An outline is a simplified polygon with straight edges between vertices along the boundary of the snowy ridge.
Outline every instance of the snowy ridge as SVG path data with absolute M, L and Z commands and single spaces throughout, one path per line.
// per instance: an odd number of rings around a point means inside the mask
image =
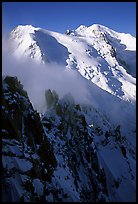
M 75 31 L 77 34 L 81 35 L 81 33 L 86 35 L 87 36 L 95 36 L 95 34 L 106 34 L 110 35 L 110 36 L 115 38 L 121 40 L 121 42 L 119 42 L 127 46 L 127 48 L 125 49 L 132 50 L 136 50 L 136 38 L 129 34 L 121 33 L 120 33 L 108 28 L 108 27 L 101 25 L 97 24 L 93 24 L 92 26 L 87 27 L 83 25 L 79 26 Z

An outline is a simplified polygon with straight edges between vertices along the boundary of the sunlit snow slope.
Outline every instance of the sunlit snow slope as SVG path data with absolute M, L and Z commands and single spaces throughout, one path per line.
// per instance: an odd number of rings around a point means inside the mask
M 78 70 L 79 73 L 86 78 L 91 81 L 104 90 L 125 100 L 131 101 L 135 101 L 136 93 L 136 66 L 135 62 L 136 56 L 136 38 L 135 38 L 129 34 L 119 33 L 112 30 L 104 26 L 95 24 L 89 27 L 81 26 L 74 31 L 67 30 L 65 34 L 58 33 L 38 28 L 35 28 L 30 25 L 24 26 L 18 26 L 11 32 L 10 37 L 10 41 L 12 44 L 13 48 L 11 51 L 12 53 L 14 48 L 14 53 L 19 59 L 25 56 L 33 58 L 36 62 L 40 63 L 55 62 L 59 64 L 65 65 L 69 68 Z

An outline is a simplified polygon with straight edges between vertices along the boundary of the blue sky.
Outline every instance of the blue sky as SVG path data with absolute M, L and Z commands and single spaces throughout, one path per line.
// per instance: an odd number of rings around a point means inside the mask
M 23 25 L 30 24 L 34 26 L 39 27 L 58 32 L 63 33 L 68 29 L 75 29 L 81 25 L 89 26 L 96 23 L 106 26 L 116 31 L 120 32 L 129 33 L 136 37 L 136 2 L 2 2 L 2 30 L 3 34 L 7 33 L 13 29 L 18 25 Z

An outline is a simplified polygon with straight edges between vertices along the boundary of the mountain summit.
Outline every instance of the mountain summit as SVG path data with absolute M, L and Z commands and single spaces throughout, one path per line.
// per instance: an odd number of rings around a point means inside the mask
M 129 34 L 119 33 L 112 30 L 104 26 L 98 24 L 94 24 L 94 25 L 87 27 L 83 25 L 79 26 L 76 30 L 73 31 L 69 30 L 63 34 L 46 30 L 40 28 L 36 28 L 30 25 L 16 27 L 10 34 L 9 41 L 12 46 L 11 53 L 13 53 L 16 57 L 21 59 L 25 57 L 34 59 L 37 63 L 41 63 L 54 62 L 65 66 L 68 68 L 77 70 L 82 76 L 91 81 L 101 88 L 125 100 L 135 100 L 135 88 L 136 66 L 135 62 L 136 56 L 136 38 L 135 38 Z M 131 88 L 131 92 L 127 93 Z

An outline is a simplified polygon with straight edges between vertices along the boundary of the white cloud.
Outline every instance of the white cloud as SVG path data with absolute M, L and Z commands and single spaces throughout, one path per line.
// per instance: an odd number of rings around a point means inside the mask
M 29 96 L 32 103 L 37 110 L 41 111 L 45 111 L 45 98 L 44 94 L 46 89 L 51 89 L 56 91 L 59 95 L 59 97 L 64 97 L 62 96 L 70 92 L 73 96 L 77 103 L 78 102 L 83 102 L 88 103 L 89 92 L 88 92 L 86 84 L 86 79 L 85 79 L 78 73 L 73 70 L 69 69 L 62 65 L 59 65 L 55 63 L 40 64 L 36 64 L 33 60 L 30 59 L 22 60 L 23 59 L 17 60 L 13 55 L 9 54 L 9 50 L 7 50 L 6 44 L 3 43 L 2 68 L 2 75 L 4 75 L 17 76 L 18 78 L 24 86 L 24 89 L 27 90 Z

